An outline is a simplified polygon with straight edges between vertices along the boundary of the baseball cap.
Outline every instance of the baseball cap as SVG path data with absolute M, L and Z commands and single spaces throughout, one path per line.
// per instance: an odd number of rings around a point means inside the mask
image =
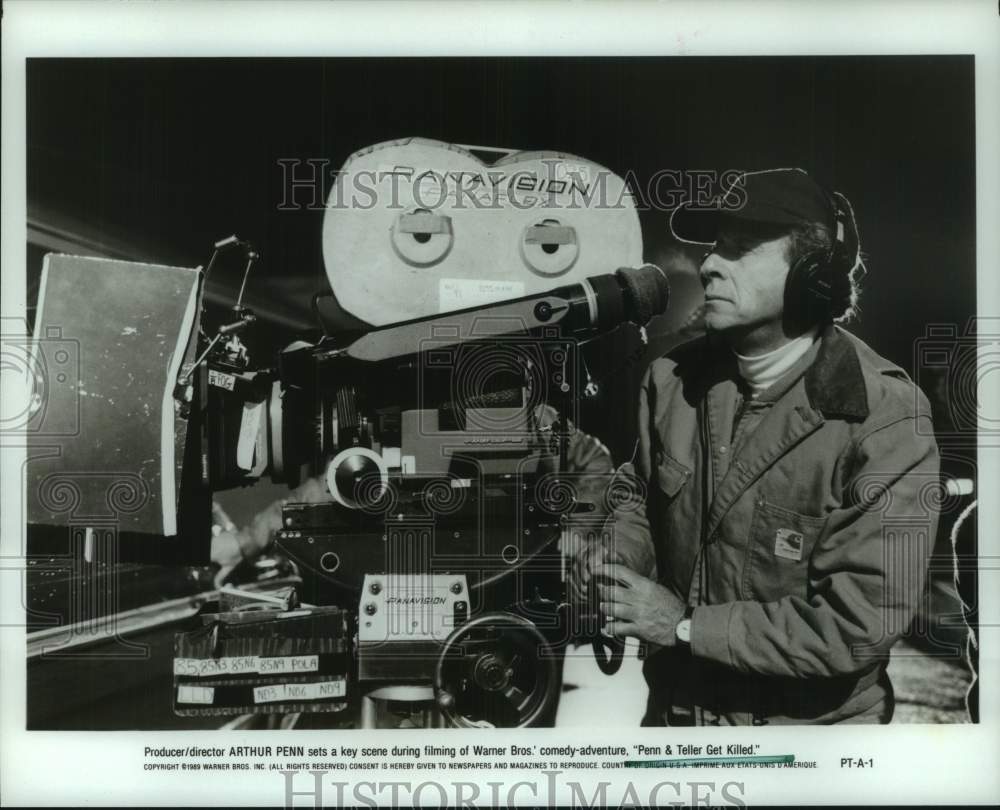
M 670 220 L 671 231 L 678 241 L 695 244 L 712 244 L 715 240 L 720 221 L 723 217 L 767 225 L 792 226 L 815 222 L 831 224 L 834 219 L 834 212 L 828 193 L 803 170 L 795 167 L 739 173 L 724 190 L 706 203 L 686 202 L 673 211 Z

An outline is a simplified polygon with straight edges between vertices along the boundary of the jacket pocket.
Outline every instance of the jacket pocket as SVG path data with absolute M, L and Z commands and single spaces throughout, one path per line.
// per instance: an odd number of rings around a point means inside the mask
M 661 492 L 670 500 L 676 497 L 685 484 L 690 480 L 692 473 L 690 469 L 665 453 L 661 451 L 657 454 L 656 481 Z
M 826 524 L 826 518 L 804 515 L 767 502 L 759 497 L 754 509 L 744 569 L 743 590 L 744 598 L 767 602 L 791 595 L 806 599 L 809 590 L 808 569 L 812 551 Z

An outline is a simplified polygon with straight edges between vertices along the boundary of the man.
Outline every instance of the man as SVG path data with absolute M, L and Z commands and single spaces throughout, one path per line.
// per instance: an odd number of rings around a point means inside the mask
M 646 496 L 644 509 L 621 510 L 615 515 L 613 548 L 592 549 L 577 566 L 578 586 L 597 573 L 608 628 L 617 635 L 639 637 L 650 650 L 643 669 L 650 689 L 645 725 L 889 722 L 894 700 L 886 672 L 889 650 L 910 622 L 920 599 L 937 522 L 920 493 L 936 484 L 940 460 L 931 432 L 928 402 L 902 371 L 834 323 L 851 316 L 856 300 L 855 276 L 860 266 L 856 224 L 845 197 L 827 194 L 801 169 L 747 173 L 728 189 L 715 212 L 683 207 L 670 219 L 673 232 L 683 241 L 711 244 L 699 271 L 705 294 L 706 336 L 678 348 L 651 364 L 641 387 L 635 474 Z M 883 519 L 890 503 L 893 515 L 918 516 L 903 530 Z

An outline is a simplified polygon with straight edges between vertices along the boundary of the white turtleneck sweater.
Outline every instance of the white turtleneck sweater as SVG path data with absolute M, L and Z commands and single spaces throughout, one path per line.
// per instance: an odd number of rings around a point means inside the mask
M 755 398 L 777 381 L 809 350 L 818 336 L 819 326 L 811 330 L 770 352 L 753 356 L 744 356 L 734 352 L 739 366 L 739 372 Z

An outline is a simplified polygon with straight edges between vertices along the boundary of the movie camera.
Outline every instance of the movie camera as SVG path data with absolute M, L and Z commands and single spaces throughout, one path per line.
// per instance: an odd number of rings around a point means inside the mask
M 559 656 L 570 642 L 590 641 L 604 672 L 621 665 L 621 643 L 603 635 L 596 601 L 574 606 L 565 597 L 569 541 L 595 542 L 606 534 L 614 474 L 606 453 L 594 464 L 576 464 L 588 439 L 575 428 L 580 398 L 599 394 L 580 349 L 626 322 L 641 327 L 667 307 L 668 289 L 663 272 L 643 260 L 638 217 L 624 182 L 606 169 L 577 157 L 551 152 L 509 153 L 488 165 L 462 147 L 414 138 L 372 146 L 349 157 L 330 196 L 323 224 L 323 259 L 333 295 L 318 295 L 312 303 L 324 337 L 313 343 L 297 342 L 269 357 L 251 357 L 241 337 L 254 328 L 255 314 L 238 300 L 223 324 L 197 323 L 172 387 L 175 420 L 186 427 L 187 442 L 175 461 L 175 499 L 249 485 L 265 475 L 291 488 L 270 553 L 295 573 L 286 587 L 254 592 L 226 585 L 200 615 L 197 627 L 176 637 L 174 666 L 175 712 L 202 715 L 359 711 L 360 726 L 378 725 L 377 701 L 405 702 L 426 710 L 427 725 L 515 727 L 551 723 L 559 690 Z M 231 237 L 219 241 L 201 279 L 210 275 L 220 255 L 236 252 L 246 261 L 243 287 L 259 255 L 250 243 Z M 351 191 L 363 187 L 375 190 L 375 205 L 351 203 Z

